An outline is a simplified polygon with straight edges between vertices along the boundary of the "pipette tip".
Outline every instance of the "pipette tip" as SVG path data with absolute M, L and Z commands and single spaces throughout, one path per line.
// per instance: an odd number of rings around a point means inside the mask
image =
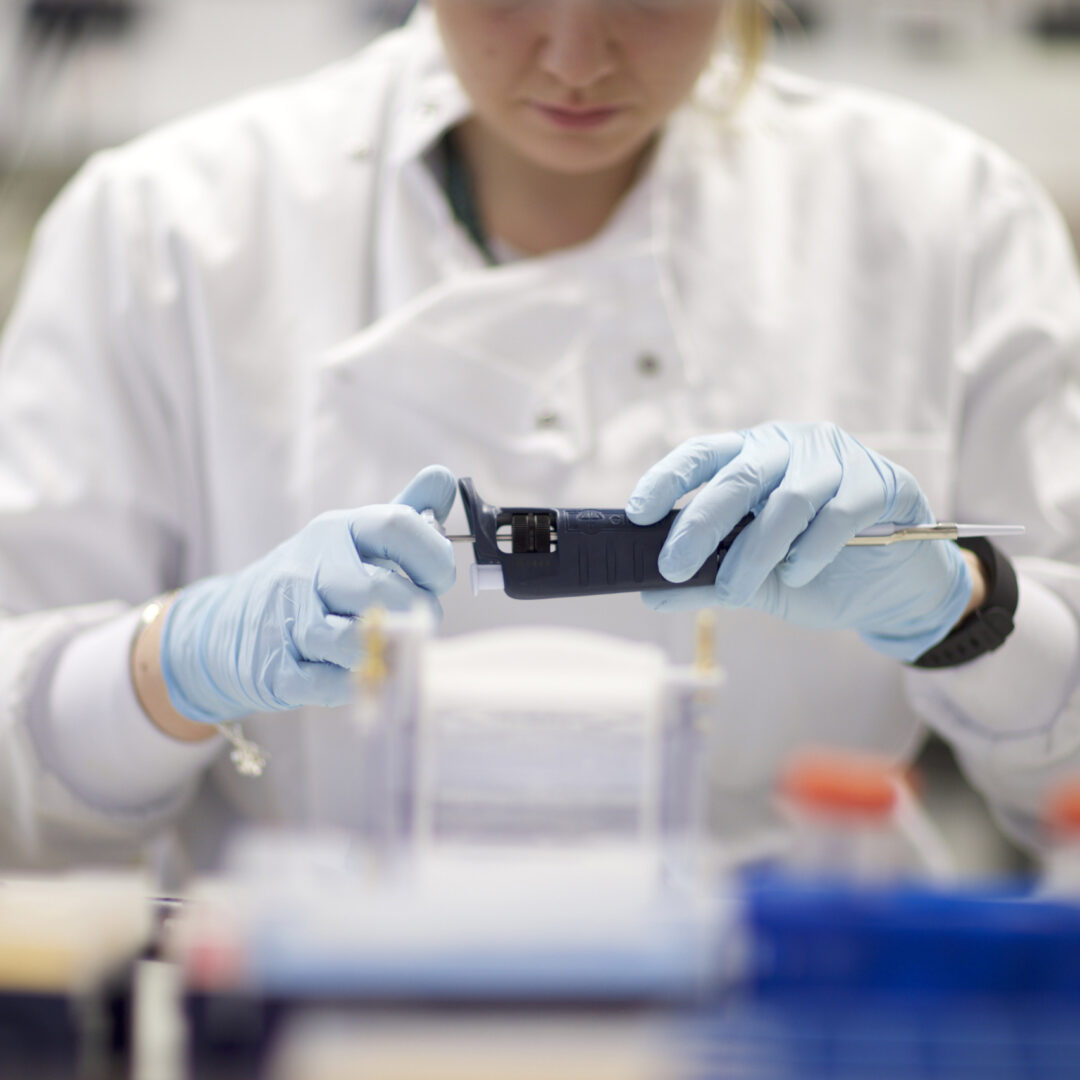
M 957 534 L 960 539 L 981 537 L 990 538 L 1025 535 L 1025 526 L 1018 525 L 957 524 Z

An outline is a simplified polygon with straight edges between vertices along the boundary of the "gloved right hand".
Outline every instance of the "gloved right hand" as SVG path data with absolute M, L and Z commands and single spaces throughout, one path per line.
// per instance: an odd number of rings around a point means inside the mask
M 756 516 L 733 543 L 710 587 L 646 592 L 646 604 L 661 610 L 720 605 L 758 609 L 805 628 L 856 630 L 874 650 L 909 663 L 946 636 L 963 614 L 972 596 L 973 578 L 959 547 L 951 543 L 926 542 L 851 548 L 846 543 L 862 530 L 878 524 L 919 525 L 934 521 L 930 507 L 913 474 L 869 449 L 834 424 L 818 423 L 774 423 L 687 440 L 641 478 L 627 506 L 629 520 L 646 526 L 662 519 L 681 497 L 701 487 L 678 516 L 659 555 L 659 570 L 672 582 L 688 581 L 740 519 L 752 510 Z
M 455 500 L 455 478 L 441 466 L 421 471 L 391 504 L 320 514 L 299 533 L 244 570 L 200 581 L 181 591 L 169 609 L 163 629 L 160 663 L 173 708 L 192 720 L 214 724 L 258 711 L 285 710 L 307 705 L 331 706 L 349 703 L 352 696 L 351 669 L 360 662 L 361 647 L 355 619 L 373 605 L 402 611 L 418 603 L 429 605 L 438 618 L 442 611 L 436 597 L 450 588 L 456 578 L 452 544 L 421 518 L 420 512 L 430 508 L 442 522 Z M 375 561 L 393 563 L 401 572 Z

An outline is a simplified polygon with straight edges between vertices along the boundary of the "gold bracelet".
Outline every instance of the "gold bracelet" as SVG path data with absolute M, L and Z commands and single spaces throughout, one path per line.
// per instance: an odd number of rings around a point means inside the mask
M 136 630 L 132 640 L 132 650 L 135 644 L 141 632 L 153 624 L 176 594 L 172 591 L 157 596 L 146 603 L 140 613 Z
M 151 627 L 176 595 L 175 591 L 161 594 L 146 602 L 139 614 L 135 630 L 131 638 L 129 652 L 129 665 L 133 671 L 136 649 L 142 634 Z

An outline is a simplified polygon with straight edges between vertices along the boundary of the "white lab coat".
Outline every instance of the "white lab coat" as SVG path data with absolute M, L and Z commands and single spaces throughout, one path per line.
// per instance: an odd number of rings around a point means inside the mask
M 487 500 L 512 504 L 621 505 L 641 472 L 686 436 L 773 420 L 831 419 L 915 473 L 939 517 L 1025 523 L 1029 533 L 1012 546 L 1023 580 L 1017 632 L 1001 650 L 959 670 L 917 674 L 868 650 L 853 634 L 805 632 L 752 612 L 722 614 L 719 651 L 730 680 L 717 716 L 717 829 L 741 837 L 767 823 L 768 787 L 791 746 L 811 741 L 910 755 L 930 723 L 948 738 L 1004 820 L 1022 830 L 1037 813 L 1049 783 L 1080 764 L 1080 704 L 1077 700 L 1080 506 L 1080 287 L 1059 216 L 1022 170 L 970 133 L 903 103 L 767 71 L 734 122 L 721 117 L 722 83 L 704 78 L 696 99 L 673 116 L 650 169 L 597 238 L 577 249 L 488 269 L 454 221 L 424 154 L 469 108 L 442 55 L 431 18 L 425 13 L 349 62 L 187 120 L 91 160 L 43 222 L 0 358 L 0 609 L 0 817 L 9 861 L 117 857 L 174 824 L 200 865 L 232 821 L 321 822 L 331 794 L 355 787 L 354 766 L 335 738 L 342 711 L 252 717 L 246 727 L 274 756 L 263 780 L 238 778 L 217 745 L 180 746 L 149 728 L 133 705 L 124 673 L 134 607 L 167 588 L 250 563 L 323 509 L 388 500 L 418 468 L 436 461 L 473 478 Z M 569 622 L 657 641 L 683 657 L 689 617 L 651 614 L 636 597 L 529 604 L 468 592 L 462 559 L 457 588 L 445 598 L 445 633 L 522 622 Z

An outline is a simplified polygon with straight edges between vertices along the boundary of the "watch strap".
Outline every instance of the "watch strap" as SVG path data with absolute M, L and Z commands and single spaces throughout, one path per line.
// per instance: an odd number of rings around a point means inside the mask
M 1015 571 L 1009 559 L 986 538 L 968 538 L 957 541 L 959 546 L 974 553 L 982 565 L 986 579 L 987 590 L 984 602 L 951 631 L 942 641 L 933 646 L 912 663 L 921 668 L 941 668 L 962 665 L 1001 646 L 1012 631 L 1019 593 Z

